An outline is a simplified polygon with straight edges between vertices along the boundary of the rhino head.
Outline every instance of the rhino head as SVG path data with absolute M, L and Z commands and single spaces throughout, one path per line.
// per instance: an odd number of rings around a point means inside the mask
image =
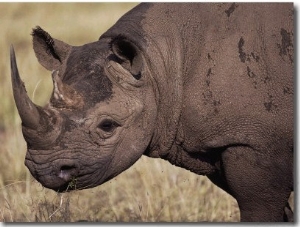
M 22 131 L 27 144 L 27 151 L 25 163 L 33 176 L 44 186 L 60 192 L 68 190 L 90 188 L 103 183 L 125 170 L 140 158 L 144 152 L 152 146 L 157 116 L 157 108 L 156 95 L 151 77 L 145 63 L 145 57 L 138 46 L 125 37 L 105 38 L 98 41 L 81 46 L 72 46 L 53 38 L 45 31 L 39 27 L 33 29 L 33 47 L 38 60 L 46 69 L 52 71 L 53 85 L 53 92 L 49 103 L 44 107 L 37 106 L 29 98 L 19 75 L 14 51 L 11 46 L 11 65 L 13 90 L 15 102 L 22 121 Z

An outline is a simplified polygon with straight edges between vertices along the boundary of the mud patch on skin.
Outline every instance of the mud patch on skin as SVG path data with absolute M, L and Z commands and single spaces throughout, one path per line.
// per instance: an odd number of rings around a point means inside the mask
M 210 60 L 212 60 L 212 58 L 209 52 L 207 55 L 207 59 Z
M 248 77 L 252 80 L 252 83 L 255 89 L 257 89 L 257 83 L 258 85 L 257 79 L 257 75 L 251 70 L 249 66 L 247 66 L 247 73 Z
M 248 53 L 247 54 L 244 50 L 245 41 L 243 37 L 241 37 L 238 43 L 238 51 L 240 60 L 242 63 L 249 62 L 253 61 L 257 63 L 258 62 L 260 61 L 260 57 L 253 52 Z
M 209 68 L 206 74 L 206 81 L 205 81 L 207 86 L 207 90 L 201 94 L 204 100 L 204 105 L 211 105 L 213 109 L 213 113 L 216 114 L 220 113 L 219 112 L 219 108 L 218 108 L 221 104 L 220 100 L 215 98 L 213 95 L 213 93 L 210 88 L 210 82 L 211 84 L 210 77 L 214 75 L 212 71 L 212 68 Z
M 260 57 L 256 55 L 252 52 L 251 53 L 252 58 L 256 61 L 254 62 L 259 62 Z
M 238 43 L 238 49 L 240 61 L 243 63 L 245 63 L 246 59 L 246 54 L 243 50 L 243 45 L 244 47 L 245 42 L 243 38 L 244 37 L 241 37 Z
M 254 64 L 254 65 L 259 63 L 261 60 L 260 56 L 256 54 L 256 53 L 252 51 L 247 53 L 244 49 L 245 45 L 245 41 L 243 37 L 241 37 L 238 43 L 238 49 L 239 57 L 241 62 L 246 64 L 246 71 L 248 78 L 252 80 L 252 83 L 255 89 L 257 89 L 257 85 L 261 82 L 265 83 L 264 84 L 268 83 L 271 79 L 271 78 L 268 74 L 267 76 L 263 78 L 259 78 L 259 75 L 251 68 L 249 67 Z
M 252 71 L 251 70 L 249 66 L 247 66 L 247 74 L 249 78 L 255 78 L 256 76 L 256 74 Z
M 269 83 L 271 81 L 271 77 L 268 75 L 262 79 L 262 82 L 265 84 Z
M 210 84 L 210 77 L 212 73 L 212 69 L 210 68 L 209 68 L 207 73 L 206 76 L 206 84 L 208 88 Z
M 282 27 L 280 32 L 281 38 L 281 44 L 277 44 L 277 45 L 279 49 L 279 55 L 282 57 L 287 56 L 291 63 L 293 63 L 293 45 L 291 35 L 292 37 L 291 33 L 288 32 L 284 29 Z
M 268 112 L 272 112 L 277 110 L 277 106 L 274 102 L 273 97 L 272 95 L 268 94 L 268 98 L 267 99 L 264 103 L 265 108 Z
M 217 114 L 219 113 L 219 108 L 218 108 L 221 104 L 220 100 L 215 100 L 213 101 L 214 109 L 214 113 Z
M 224 12 L 226 13 L 227 17 L 231 17 L 230 16 L 235 10 L 238 6 L 236 3 L 232 3 L 230 7 L 226 10 Z
M 293 93 L 292 89 L 289 87 L 284 87 L 283 90 L 283 94 L 286 94 L 284 95 L 288 94 L 292 95 Z

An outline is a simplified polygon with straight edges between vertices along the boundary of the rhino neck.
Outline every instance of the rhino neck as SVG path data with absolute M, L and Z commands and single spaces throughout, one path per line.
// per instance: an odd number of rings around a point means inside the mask
M 153 88 L 155 92 L 158 110 L 156 129 L 147 155 L 151 157 L 163 157 L 172 151 L 173 144 L 175 143 L 179 128 L 181 112 L 182 112 L 183 81 L 182 58 L 182 50 L 178 47 L 176 37 L 171 41 L 167 38 L 162 40 L 154 46 L 148 46 L 145 52 L 147 63 L 148 71 L 153 83 Z
M 145 154 L 152 157 L 162 157 L 170 152 L 175 140 L 177 134 L 180 115 L 182 108 L 182 92 L 183 88 L 182 73 L 183 52 L 181 43 L 182 43 L 180 32 L 174 23 L 161 24 L 160 26 L 153 26 L 152 21 L 158 19 L 157 10 L 154 4 L 148 4 L 144 3 L 137 6 L 127 13 L 111 28 L 99 38 L 111 38 L 120 35 L 124 36 L 135 43 L 143 53 L 145 60 L 145 71 L 152 81 L 153 88 L 155 92 L 158 111 L 158 116 L 156 124 L 156 128 L 151 142 L 148 149 Z M 169 7 L 166 5 L 159 5 L 159 7 Z

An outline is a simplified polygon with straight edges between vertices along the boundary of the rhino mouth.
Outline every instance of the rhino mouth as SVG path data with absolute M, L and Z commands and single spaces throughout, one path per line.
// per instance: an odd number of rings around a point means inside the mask
M 99 170 L 93 170 L 86 168 L 84 168 L 82 164 L 80 164 L 74 160 L 70 159 L 63 159 L 55 160 L 49 163 L 43 164 L 35 161 L 29 153 L 25 160 L 25 164 L 34 178 L 43 185 L 42 186 L 53 190 L 60 193 L 72 191 L 76 190 L 80 190 L 94 187 L 107 181 L 105 171 L 105 166 L 103 165 L 104 168 Z
M 34 178 L 41 183 L 44 187 L 49 188 L 53 190 L 58 192 L 62 192 L 80 189 L 79 178 L 81 178 L 79 171 L 80 169 L 79 165 L 78 165 L 72 161 L 68 160 L 58 160 L 51 163 L 51 167 L 48 163 L 44 165 L 36 164 L 31 158 L 27 157 L 26 158 L 25 164 L 30 171 Z
M 36 180 L 40 182 L 44 187 L 51 189 L 57 192 L 62 193 L 71 191 L 76 190 L 80 190 L 84 188 L 86 188 L 85 187 L 81 185 L 79 176 L 75 176 L 71 177 L 71 179 L 66 180 L 60 176 L 50 175 L 46 175 L 42 176 L 34 176 Z

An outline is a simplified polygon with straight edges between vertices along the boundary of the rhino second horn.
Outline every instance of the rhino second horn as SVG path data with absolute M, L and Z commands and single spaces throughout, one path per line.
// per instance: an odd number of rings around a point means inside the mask
M 70 109 L 83 107 L 84 103 L 82 96 L 74 89 L 70 86 L 66 84 L 63 83 L 59 75 L 59 71 L 55 69 L 52 73 L 53 87 L 54 87 L 53 91 L 52 102 L 54 102 L 56 107 Z
M 11 46 L 10 49 L 10 55 L 11 71 L 12 85 L 14 98 L 20 117 L 22 121 L 23 126 L 33 129 L 37 129 L 39 125 L 40 118 L 40 114 L 38 110 L 38 108 L 30 99 L 27 94 L 24 84 L 19 75 L 18 69 L 17 66 L 15 54 L 13 46 Z

